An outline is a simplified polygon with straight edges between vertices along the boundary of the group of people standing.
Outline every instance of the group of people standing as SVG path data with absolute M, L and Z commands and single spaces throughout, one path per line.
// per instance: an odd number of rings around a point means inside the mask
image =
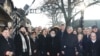
M 31 31 L 30 32 L 28 28 L 24 26 L 20 26 L 17 30 L 17 32 L 13 38 L 10 33 L 11 33 L 9 28 L 8 27 L 4 27 L 2 30 L 2 33 L 0 35 L 0 56 L 100 56 L 100 34 L 98 29 L 97 26 L 94 26 L 91 28 L 88 27 L 83 29 L 80 27 L 76 28 L 78 29 L 73 29 L 73 27 L 69 26 L 66 28 L 67 27 L 63 24 L 62 23 L 60 27 L 54 27 L 50 29 L 47 29 L 45 28 L 41 30 L 41 28 L 36 28 Z

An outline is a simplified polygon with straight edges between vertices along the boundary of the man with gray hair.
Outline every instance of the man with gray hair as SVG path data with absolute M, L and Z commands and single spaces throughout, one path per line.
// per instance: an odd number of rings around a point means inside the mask
M 66 33 L 64 37 L 65 37 L 65 41 L 64 39 L 65 43 L 64 48 L 66 50 L 62 51 L 62 54 L 64 54 L 64 56 L 76 56 L 76 51 L 75 50 L 77 46 L 78 41 L 77 36 L 73 34 L 73 27 L 69 26 L 68 26 L 66 30 Z
M 92 27 L 92 31 L 96 33 L 97 37 L 97 40 L 100 40 L 100 32 L 97 26 L 95 25 L 93 26 Z

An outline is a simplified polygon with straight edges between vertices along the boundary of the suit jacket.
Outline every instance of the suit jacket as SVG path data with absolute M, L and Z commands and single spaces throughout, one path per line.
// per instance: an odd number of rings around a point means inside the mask
M 100 56 L 100 41 L 98 40 L 97 39 L 95 43 L 94 44 L 91 40 L 90 43 L 90 47 L 89 52 L 89 56 Z
M 14 52 L 14 48 L 12 43 L 12 39 L 8 38 L 8 40 L 5 39 L 4 36 L 0 35 L 0 56 L 5 56 L 5 53 L 8 51 Z
M 72 33 L 70 34 L 66 33 L 66 34 L 65 38 L 66 36 L 65 41 L 65 46 L 66 44 L 65 51 L 65 55 L 68 56 L 75 56 L 75 48 L 77 48 L 78 41 L 77 36 Z
M 50 52 L 50 55 L 53 56 L 57 56 L 57 53 L 60 53 L 60 40 L 57 36 L 53 37 L 49 36 L 47 39 L 47 52 Z
M 38 51 L 39 47 L 38 39 L 36 37 L 35 42 L 31 37 L 31 43 L 32 55 L 34 56 L 38 56 L 38 53 L 39 49 Z M 38 52 L 34 53 L 34 51 L 35 50 Z
M 82 40 L 80 41 L 78 41 L 77 49 L 78 53 L 79 51 L 78 56 L 82 56 L 83 54 L 83 47 Z
M 90 45 L 89 41 L 90 43 L 90 36 L 87 37 L 87 35 L 84 35 L 82 44 L 83 46 L 83 54 L 84 56 L 88 56 L 89 52 Z
M 39 35 L 39 41 L 38 39 L 39 43 L 39 50 L 42 51 L 46 51 L 47 41 L 47 35 L 45 38 L 43 35 Z
M 100 40 L 100 31 L 98 31 L 97 33 L 96 31 L 97 39 L 98 40 Z
M 64 45 L 65 47 L 66 45 L 66 32 L 65 31 L 63 32 L 60 31 L 58 35 L 60 36 L 58 36 L 60 39 L 61 50 L 64 51 L 65 49 Z

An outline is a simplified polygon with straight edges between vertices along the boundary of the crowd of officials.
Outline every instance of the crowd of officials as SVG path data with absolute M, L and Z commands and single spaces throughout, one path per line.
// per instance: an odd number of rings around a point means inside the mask
M 83 28 L 79 27 L 76 29 L 72 28 L 74 27 L 68 26 L 67 28 L 64 24 L 60 24 L 62 25 L 58 27 L 53 27 L 49 29 L 46 28 L 42 29 L 40 28 L 42 27 L 37 27 L 31 30 L 33 31 L 30 31 L 27 27 L 23 26 L 20 26 L 17 30 L 17 34 L 16 32 L 15 36 L 12 36 L 12 31 L 11 31 L 12 29 L 7 28 L 9 27 L 4 27 L 2 30 L 1 34 L 0 35 L 0 56 L 100 56 L 100 34 L 99 30 L 97 26 L 88 27 L 81 29 Z

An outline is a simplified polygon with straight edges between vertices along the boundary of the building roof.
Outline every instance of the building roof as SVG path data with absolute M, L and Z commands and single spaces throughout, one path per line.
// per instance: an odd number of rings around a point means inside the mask
M 6 13 L 2 7 L 1 5 L 0 8 L 0 26 L 5 26 L 3 25 L 7 24 L 8 21 L 12 21 L 11 17 Z
M 5 17 L 5 19 L 8 20 L 12 20 L 10 17 L 2 7 L 1 5 L 0 7 L 0 15 L 6 16 Z

